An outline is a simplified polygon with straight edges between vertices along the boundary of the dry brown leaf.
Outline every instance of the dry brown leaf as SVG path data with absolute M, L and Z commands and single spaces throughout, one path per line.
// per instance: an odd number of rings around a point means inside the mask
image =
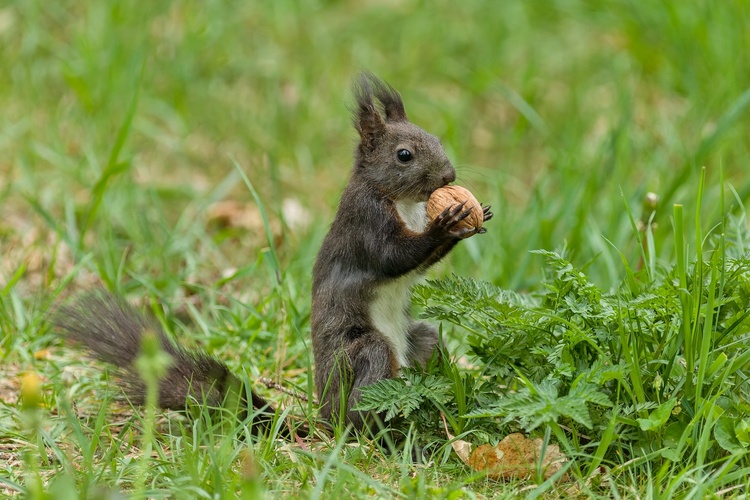
M 535 475 L 538 461 L 542 451 L 543 441 L 540 437 L 532 440 L 519 433 L 514 433 L 507 436 L 496 446 L 486 444 L 478 447 L 473 451 L 469 459 L 469 465 L 476 471 L 488 471 L 489 476 L 498 479 L 527 479 Z M 548 444 L 541 464 L 543 477 L 547 479 L 559 471 L 567 459 L 560 451 L 556 444 Z
M 50 359 L 50 350 L 46 348 L 34 352 L 34 358 L 37 360 L 46 360 Z
M 207 212 L 207 218 L 209 223 L 222 227 L 240 228 L 260 232 L 264 230 L 264 223 L 259 209 L 253 205 L 231 200 L 226 200 L 217 202 L 211 205 Z
M 463 440 L 457 439 L 452 441 L 451 440 L 451 445 L 458 456 L 464 463 L 468 465 L 470 459 L 472 444 Z
M 224 200 L 213 204 L 207 209 L 206 218 L 208 224 L 220 228 L 231 228 L 244 230 L 247 235 L 251 236 L 251 244 L 255 246 L 264 245 L 266 241 L 265 227 L 262 215 L 256 205 L 232 200 Z M 280 222 L 275 219 L 270 219 L 269 223 L 274 245 L 280 246 L 282 242 L 282 234 Z
M 453 448 L 457 455 L 465 464 L 469 465 L 469 459 L 471 452 L 472 444 L 467 441 L 457 439 L 452 435 L 448 429 L 447 422 L 443 413 L 441 411 L 441 417 L 443 421 L 446 434 L 451 443 L 452 448 Z
M 531 440 L 519 433 L 510 434 L 494 447 L 488 444 L 481 445 L 472 451 L 471 443 L 458 439 L 450 433 L 445 416 L 441 413 L 446 435 L 458 457 L 466 464 L 478 471 L 488 471 L 488 476 L 497 479 L 527 479 L 535 475 L 538 459 L 541 455 L 543 440 L 539 438 Z M 559 471 L 567 459 L 556 444 L 547 444 L 542 464 L 542 476 L 547 479 Z

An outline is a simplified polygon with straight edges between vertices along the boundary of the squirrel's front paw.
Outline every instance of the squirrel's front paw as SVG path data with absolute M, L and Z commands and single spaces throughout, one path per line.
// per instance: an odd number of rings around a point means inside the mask
M 430 231 L 438 235 L 443 239 L 459 238 L 464 238 L 476 232 L 476 228 L 468 227 L 464 225 L 459 226 L 459 223 L 465 219 L 472 213 L 471 209 L 464 210 L 465 202 L 448 207 L 441 212 L 430 224 Z
M 490 210 L 491 207 L 489 205 L 485 206 L 484 205 L 480 205 L 482 209 L 483 217 L 483 223 L 486 222 L 492 218 L 494 214 Z M 481 227 L 477 232 L 479 234 L 483 234 L 487 231 L 485 227 Z

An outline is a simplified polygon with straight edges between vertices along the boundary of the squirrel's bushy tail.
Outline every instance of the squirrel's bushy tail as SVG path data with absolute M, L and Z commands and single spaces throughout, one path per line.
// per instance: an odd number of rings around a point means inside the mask
M 97 291 L 82 295 L 70 303 L 59 307 L 53 315 L 53 324 L 68 338 L 76 342 L 89 351 L 94 358 L 108 363 L 117 367 L 126 384 L 125 393 L 134 404 L 144 404 L 146 392 L 144 382 L 137 370 L 135 362 L 140 355 L 142 339 L 145 332 L 153 332 L 159 339 L 162 350 L 170 356 L 172 361 L 166 374 L 159 384 L 158 403 L 160 407 L 180 411 L 185 410 L 187 401 L 191 397 L 212 407 L 220 407 L 224 402 L 229 390 L 236 391 L 241 400 L 241 418 L 246 417 L 248 407 L 246 395 L 239 378 L 232 374 L 226 365 L 202 352 L 184 349 L 169 339 L 157 322 L 140 313 L 121 298 L 103 291 Z M 252 407 L 260 412 L 254 420 L 253 427 L 256 432 L 264 432 L 271 424 L 274 411 L 263 398 L 251 392 Z

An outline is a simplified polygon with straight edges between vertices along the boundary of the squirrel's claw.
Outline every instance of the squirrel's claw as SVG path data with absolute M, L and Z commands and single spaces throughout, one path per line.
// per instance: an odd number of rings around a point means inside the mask
M 490 211 L 491 206 L 489 205 L 485 206 L 480 204 L 482 208 L 483 212 L 483 221 L 485 222 L 489 220 L 493 217 L 494 213 Z
M 471 229 L 465 229 L 457 230 L 456 227 L 460 222 L 468 217 L 472 213 L 471 209 L 464 210 L 466 201 L 458 204 L 448 207 L 441 212 L 432 222 L 434 230 L 441 232 L 447 237 L 452 238 L 462 238 L 467 235 L 466 231 L 474 231 Z

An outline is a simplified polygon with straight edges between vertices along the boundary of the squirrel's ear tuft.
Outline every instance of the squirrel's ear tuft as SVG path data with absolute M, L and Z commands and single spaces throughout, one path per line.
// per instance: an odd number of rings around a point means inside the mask
M 407 117 L 405 111 L 403 102 L 400 95 L 396 89 L 389 84 L 377 78 L 371 74 L 366 74 L 367 78 L 370 80 L 375 98 L 381 103 L 386 116 L 386 121 L 407 121 Z
M 373 83 L 378 80 L 373 76 L 367 73 L 363 73 L 353 84 L 353 93 L 355 101 L 355 109 L 353 115 L 354 125 L 361 138 L 361 146 L 370 151 L 375 149 L 380 139 L 385 133 L 385 124 L 383 118 L 375 105 L 373 98 Z

